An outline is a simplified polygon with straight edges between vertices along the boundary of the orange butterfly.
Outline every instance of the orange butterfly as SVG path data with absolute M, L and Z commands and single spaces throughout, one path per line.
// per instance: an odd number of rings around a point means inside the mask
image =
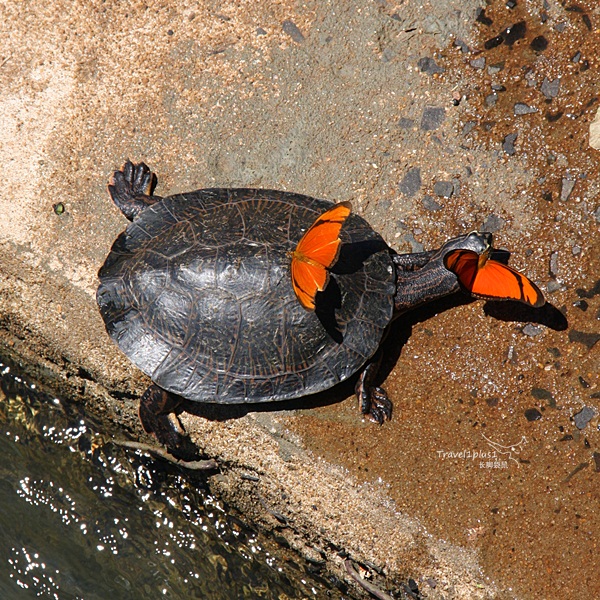
M 468 250 L 453 250 L 444 257 L 444 263 L 447 268 L 455 273 L 463 287 L 475 296 L 488 299 L 501 300 L 516 300 L 534 307 L 540 307 L 546 303 L 542 293 L 535 284 L 526 277 L 514 269 L 504 264 L 489 258 L 491 248 L 481 254 Z
M 351 206 L 349 202 L 342 202 L 334 206 L 318 217 L 300 240 L 296 248 L 292 253 L 291 268 L 292 286 L 299 301 L 305 309 L 311 311 L 315 310 L 315 298 L 318 291 L 323 291 L 329 280 L 329 270 L 338 259 L 341 242 L 339 237 L 340 231 L 345 221 L 351 212 Z

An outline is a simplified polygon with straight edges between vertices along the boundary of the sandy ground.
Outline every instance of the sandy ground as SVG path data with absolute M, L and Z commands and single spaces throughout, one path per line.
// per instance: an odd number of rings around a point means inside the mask
M 37 374 L 65 393 L 81 393 L 89 410 L 141 437 L 135 402 L 147 382 L 110 343 L 95 305 L 96 274 L 112 242 L 126 223 L 105 192 L 110 173 L 127 158 L 146 161 L 159 175 L 159 195 L 218 185 L 277 188 L 340 201 L 347 200 L 400 252 L 435 247 L 453 235 L 481 227 L 494 232 L 497 245 L 511 250 L 511 261 L 543 288 L 551 305 L 540 311 L 505 309 L 492 303 L 452 301 L 403 319 L 391 336 L 385 386 L 394 402 L 394 419 L 381 428 L 361 420 L 345 389 L 320 405 L 300 410 L 301 402 L 256 413 L 204 411 L 209 418 L 185 414 L 183 421 L 201 448 L 222 461 L 223 469 L 211 482 L 217 490 L 247 517 L 341 574 L 344 552 L 371 569 L 375 584 L 390 591 L 411 576 L 425 598 L 600 598 L 597 513 L 600 485 L 600 343 L 600 211 L 599 152 L 588 147 L 588 129 L 598 107 L 599 7 L 591 0 L 566 7 L 554 0 L 542 3 L 519 0 L 515 9 L 494 0 L 476 20 L 481 1 L 282 2 L 0 2 L 0 250 L 0 336 L 4 350 L 28 360 Z

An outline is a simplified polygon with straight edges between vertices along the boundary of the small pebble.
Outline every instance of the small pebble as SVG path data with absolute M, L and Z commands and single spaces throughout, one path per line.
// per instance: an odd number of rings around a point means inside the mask
M 486 50 L 490 50 L 499 46 L 504 42 L 504 38 L 502 35 L 498 35 L 485 41 L 484 43 L 484 47 Z
M 593 213 L 594 217 L 595 217 L 596 221 L 600 223 L 600 205 Z
M 535 337 L 539 335 L 543 332 L 543 328 L 539 326 L 529 323 L 523 328 L 522 332 L 526 335 L 530 337 Z
M 414 120 L 402 117 L 403 118 L 400 118 L 398 122 L 398 126 L 402 129 L 411 129 L 414 125 Z
M 482 225 L 482 231 L 493 233 L 501 230 L 505 226 L 506 222 L 503 218 L 495 214 L 490 214 L 484 221 Z
M 557 281 L 552 280 L 547 283 L 546 288 L 548 293 L 553 293 L 562 289 L 563 287 L 561 283 Z
M 525 414 L 526 419 L 531 422 L 534 421 L 540 420 L 542 417 L 542 415 L 538 409 L 534 408 L 530 409 L 527 409 L 524 414 Z
M 512 25 L 504 30 L 501 35 L 504 37 L 504 40 L 507 45 L 511 46 L 517 41 L 525 37 L 527 27 L 525 21 L 521 21 Z
M 488 72 L 491 76 L 498 73 L 504 69 L 504 64 L 503 62 L 501 63 L 497 63 L 493 65 L 488 66 Z
M 468 46 L 463 40 L 456 38 L 454 42 L 454 46 L 460 48 L 461 52 L 463 53 L 467 53 L 469 52 L 469 48 Z
M 508 9 L 512 9 L 516 7 L 517 5 L 517 4 L 516 0 L 509 0 L 506 2 L 506 6 Z
M 427 210 L 433 211 L 437 211 L 443 209 L 442 205 L 435 201 L 433 197 L 429 195 L 425 195 L 422 200 L 423 207 Z
M 477 122 L 475 121 L 469 121 L 463 126 L 462 131 L 462 135 L 464 136 L 469 134 L 477 124 Z M 598 213 L 598 219 L 600 222 L 600 206 L 599 206 L 596 212 Z
M 538 111 L 535 107 L 531 107 L 524 103 L 516 103 L 514 106 L 514 115 L 516 116 L 534 113 L 538 112 Z
M 478 69 L 484 69 L 485 67 L 486 61 L 485 57 L 479 57 L 469 62 L 471 63 L 470 64 L 473 68 Z
M 267 35 L 267 31 L 261 27 L 257 27 L 256 31 L 256 35 L 259 36 L 263 36 Z
M 483 25 L 490 26 L 493 22 L 493 20 L 485 15 L 485 9 L 483 8 L 478 8 L 476 12 L 476 21 L 483 24 Z
M 498 92 L 502 92 L 506 91 L 507 88 L 503 85 L 499 84 L 493 84 L 491 87 L 493 91 Z
M 417 241 L 414 237 L 412 233 L 406 233 L 402 239 L 410 244 L 412 253 L 424 252 L 424 248 L 423 244 Z
M 575 181 L 568 176 L 564 178 L 563 177 L 562 182 L 560 198 L 561 201 L 566 202 L 569 198 L 575 186 Z
M 421 72 L 427 73 L 431 75 L 445 72 L 445 68 L 439 66 L 433 58 L 427 57 L 422 57 L 417 63 L 419 68 Z
M 588 310 L 589 306 L 588 302 L 584 300 L 579 300 L 573 303 L 574 307 L 578 308 L 584 312 Z
M 429 131 L 435 130 L 439 128 L 443 122 L 445 118 L 445 108 L 441 107 L 431 107 L 429 106 L 424 109 L 420 126 L 422 130 Z
M 518 137 L 518 133 L 511 133 L 506 135 L 503 141 L 503 150 L 506 154 L 510 156 L 515 155 L 516 151 L 514 147 L 514 143 Z
M 549 266 L 549 272 L 551 276 L 556 277 L 558 274 L 558 252 L 556 251 L 551 253 L 550 257 Z
M 543 400 L 547 402 L 548 406 L 552 408 L 556 408 L 556 401 L 554 397 L 550 391 L 543 388 L 537 387 L 532 387 L 531 393 L 534 398 L 538 400 Z
M 498 95 L 495 93 L 493 93 L 488 95 L 485 99 L 485 103 L 488 107 L 492 107 L 496 105 L 498 99 Z
M 305 40 L 304 36 L 298 27 L 293 21 L 289 20 L 285 20 L 282 24 L 282 28 L 285 33 L 291 37 L 293 41 L 297 43 L 301 43 Z
M 530 46 L 533 50 L 538 52 L 542 52 L 547 49 L 548 45 L 548 40 L 544 36 L 540 35 L 532 40 Z
M 558 96 L 560 88 L 560 78 L 555 79 L 551 81 L 546 77 L 545 77 L 541 85 L 541 91 L 547 99 L 552 99 Z
M 562 23 L 557 23 L 554 27 L 555 30 L 560 33 L 564 32 L 567 26 L 567 23 L 565 22 L 560 22 Z
M 576 426 L 579 430 L 583 430 L 588 424 L 591 419 L 595 416 L 596 412 L 592 407 L 585 406 L 584 408 L 573 416 L 574 421 Z
M 571 60 L 573 63 L 577 63 L 580 61 L 581 57 L 581 53 L 579 50 L 571 59 Z
M 573 255 L 576 256 L 580 254 L 582 250 L 582 249 L 579 245 L 575 244 L 572 248 L 571 250 Z
M 454 192 L 454 184 L 450 181 L 438 181 L 434 183 L 433 190 L 436 195 L 440 197 L 451 198 Z
M 420 168 L 414 167 L 407 172 L 402 180 L 399 185 L 399 190 L 402 194 L 408 198 L 413 197 L 419 190 L 421 186 L 422 182 L 420 172 Z

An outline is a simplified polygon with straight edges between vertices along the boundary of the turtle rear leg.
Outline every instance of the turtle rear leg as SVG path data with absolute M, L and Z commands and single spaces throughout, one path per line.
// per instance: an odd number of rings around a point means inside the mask
M 139 410 L 140 420 L 145 431 L 154 435 L 160 443 L 164 445 L 170 453 L 177 458 L 185 461 L 194 460 L 198 457 L 198 451 L 187 435 L 174 412 L 181 403 L 181 399 L 156 385 L 152 384 L 144 393 L 140 401 Z
M 392 413 L 392 404 L 387 395 L 384 389 L 374 384 L 381 362 L 381 351 L 368 363 L 360 374 L 355 387 L 355 393 L 358 400 L 360 409 L 363 414 L 381 425 L 386 420 L 390 420 Z
M 128 160 L 119 171 L 115 171 L 109 184 L 108 189 L 114 203 L 131 222 L 145 208 L 161 200 L 161 198 L 153 195 L 157 180 L 156 175 L 152 173 L 145 163 L 134 164 Z

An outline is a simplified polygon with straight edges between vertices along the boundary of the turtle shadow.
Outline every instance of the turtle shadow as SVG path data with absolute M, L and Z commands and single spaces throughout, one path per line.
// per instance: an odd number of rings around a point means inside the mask
M 221 421 L 240 418 L 252 412 L 294 411 L 322 407 L 336 404 L 353 395 L 359 372 L 344 381 L 322 392 L 289 400 L 242 404 L 223 404 L 194 402 L 183 399 L 176 412 L 185 412 L 214 421 Z M 478 301 L 465 293 L 460 292 L 431 302 L 401 314 L 391 323 L 378 351 L 382 356 L 381 364 L 374 381 L 374 385 L 381 385 L 389 376 L 400 357 L 404 347 L 411 336 L 415 325 L 431 320 L 435 315 Z M 568 326 L 567 320 L 559 310 L 549 303 L 539 308 L 534 308 L 515 301 L 486 301 L 483 308 L 487 316 L 509 322 L 536 323 L 557 331 L 565 330 Z M 357 419 L 361 416 L 357 406 Z
M 388 246 L 381 240 L 374 239 L 357 242 L 344 243 L 341 247 L 339 257 L 330 271 L 331 275 L 328 283 L 324 290 L 317 293 L 315 300 L 315 313 L 324 328 L 333 340 L 340 345 L 343 341 L 343 335 L 336 318 L 336 311 L 342 307 L 342 298 L 341 289 L 336 279 L 336 275 L 347 275 L 355 273 L 364 267 L 364 263 L 373 255 L 384 250 L 389 250 Z

